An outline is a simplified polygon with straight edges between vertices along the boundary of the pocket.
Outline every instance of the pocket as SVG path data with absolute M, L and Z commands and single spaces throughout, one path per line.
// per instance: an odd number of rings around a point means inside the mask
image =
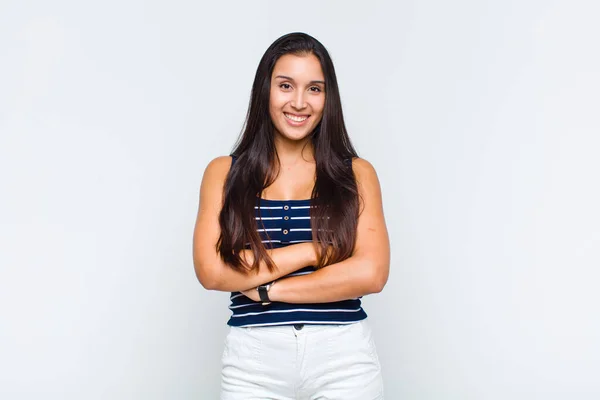
M 372 360 L 376 363 L 379 368 L 380 364 L 375 342 L 371 327 L 367 319 L 364 319 L 359 322 L 362 328 L 362 332 L 363 340 L 365 340 L 368 350 L 368 352 Z
M 229 334 L 227 334 L 223 342 L 223 349 L 221 357 L 221 364 L 223 364 L 225 359 L 227 356 L 229 352 L 228 342 L 228 338 Z
M 224 351 L 225 357 L 229 356 L 233 357 L 237 360 L 242 360 L 250 362 L 254 362 L 258 358 L 260 351 L 260 341 L 257 335 L 257 333 L 253 332 L 253 328 L 237 327 L 231 327 L 230 331 L 227 335 L 225 342 Z
M 370 342 L 369 340 L 370 344 L 371 355 L 379 368 L 380 368 L 380 362 L 375 342 L 373 337 L 371 337 Z

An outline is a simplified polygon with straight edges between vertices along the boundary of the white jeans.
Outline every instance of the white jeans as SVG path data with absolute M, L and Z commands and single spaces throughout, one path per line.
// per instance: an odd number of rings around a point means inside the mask
M 226 337 L 222 360 L 221 400 L 375 400 L 383 399 L 383 385 L 379 360 L 369 324 L 366 319 L 355 323 L 344 325 L 305 325 L 300 329 L 291 325 L 267 327 L 251 327 L 247 328 L 231 327 Z

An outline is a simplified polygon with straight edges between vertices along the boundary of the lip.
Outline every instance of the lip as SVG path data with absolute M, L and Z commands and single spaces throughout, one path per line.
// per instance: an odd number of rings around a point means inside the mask
M 305 115 L 301 115 L 285 112 L 284 114 L 284 118 L 290 126 L 301 126 L 307 123 L 307 122 L 310 118 L 310 115 L 304 114 Z M 298 117 L 307 117 L 304 121 L 298 122 L 292 120 L 286 117 L 285 114 L 289 114 Z
M 283 112 L 286 114 L 292 115 L 298 117 L 310 116 L 310 114 L 297 114 L 289 112 Z

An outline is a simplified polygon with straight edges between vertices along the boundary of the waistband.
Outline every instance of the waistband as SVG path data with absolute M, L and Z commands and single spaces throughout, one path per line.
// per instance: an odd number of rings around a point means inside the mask
M 295 334 L 299 332 L 309 333 L 326 331 L 337 330 L 354 325 L 358 323 L 366 323 L 366 319 L 345 324 L 307 324 L 301 323 L 282 325 L 260 326 L 241 326 L 243 327 L 230 326 L 230 330 L 238 330 L 246 332 L 257 332 L 291 334 Z

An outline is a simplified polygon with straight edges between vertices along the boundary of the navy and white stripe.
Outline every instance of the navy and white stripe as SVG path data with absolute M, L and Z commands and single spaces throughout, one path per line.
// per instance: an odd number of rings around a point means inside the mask
M 317 303 L 295 304 L 275 302 L 265 306 L 248 298 L 239 292 L 232 292 L 230 297 L 231 303 L 229 307 L 232 313 L 227 325 L 234 326 L 264 326 L 298 324 L 345 324 L 357 322 L 368 316 L 362 308 L 360 298 L 328 303 Z M 312 233 L 310 219 L 310 199 L 296 200 L 275 200 L 257 199 L 255 210 L 257 229 L 266 247 L 278 248 L 292 244 L 312 241 Z M 305 275 L 315 271 L 314 267 L 309 266 L 287 275 L 287 277 Z

